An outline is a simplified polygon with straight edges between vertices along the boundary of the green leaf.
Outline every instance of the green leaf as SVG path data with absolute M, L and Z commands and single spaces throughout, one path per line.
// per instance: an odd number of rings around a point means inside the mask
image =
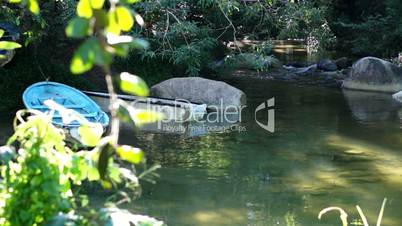
M 141 49 L 147 49 L 149 46 L 149 42 L 143 39 L 137 38 L 133 40 L 130 44 L 130 45 L 132 48 Z
M 110 11 L 108 14 L 108 25 L 106 29 L 109 32 L 116 35 L 120 35 L 121 31 L 121 30 L 118 24 L 117 20 L 117 16 L 114 9 L 114 11 Z
M 104 180 L 101 180 L 101 184 L 103 188 L 107 189 L 111 189 L 112 187 L 112 183 L 108 181 Z
M 137 109 L 134 107 L 130 105 L 125 102 L 120 102 L 117 116 L 123 121 L 132 124 L 134 124 L 134 126 L 141 126 L 145 124 L 150 123 L 156 122 L 161 120 L 164 118 L 164 114 L 159 112 L 149 110 L 145 110 Z
M 80 74 L 85 72 L 91 69 L 92 68 L 95 61 L 96 55 L 95 56 L 96 53 L 94 49 L 99 47 L 100 48 L 98 43 L 96 39 L 94 38 L 90 38 L 85 41 L 78 49 L 74 54 L 74 55 L 71 62 L 70 69 L 73 74 Z
M 85 18 L 79 17 L 75 17 L 69 21 L 67 26 L 65 30 L 66 34 L 68 37 L 79 38 L 85 37 L 86 35 L 90 34 L 89 29 L 89 20 Z
M 102 66 L 105 65 L 107 65 L 111 63 L 113 59 L 112 55 L 108 52 L 102 49 L 98 42 L 97 41 L 97 45 L 94 46 L 93 50 L 95 53 L 95 63 Z
M 105 0 L 90 0 L 91 5 L 93 9 L 101 9 L 103 7 L 104 3 Z
M 130 45 L 124 44 L 114 44 L 116 45 L 112 45 L 112 47 L 114 51 L 115 54 L 122 57 L 127 57 L 130 49 L 129 46 Z
M 128 55 L 129 51 L 131 48 L 140 49 L 147 49 L 149 45 L 150 44 L 146 41 L 142 39 L 136 38 L 135 39 L 131 36 L 125 35 L 120 36 L 112 34 L 113 33 L 108 33 L 107 36 L 107 40 L 108 44 L 110 44 L 114 50 L 114 53 L 120 56 L 124 57 Z
M 17 43 L 9 41 L 0 41 L 0 49 L 7 50 L 13 50 L 11 49 L 21 48 L 21 45 Z
M 125 7 L 121 6 L 118 6 L 115 11 L 117 20 L 117 23 L 119 27 L 122 31 L 130 31 L 134 24 L 134 21 L 131 13 L 130 10 Z
M 80 0 L 77 6 L 77 15 L 81 17 L 87 18 L 91 18 L 93 14 L 93 12 L 89 0 Z
M 92 147 L 96 146 L 99 142 L 102 136 L 103 132 L 103 127 L 99 124 L 94 124 L 92 125 L 83 125 L 78 128 L 78 132 L 80 136 L 80 139 L 83 144 L 87 146 Z
M 90 167 L 88 170 L 88 180 L 91 181 L 96 181 L 100 179 L 100 177 L 99 173 L 95 167 Z
M 22 0 L 9 0 L 10 3 L 21 3 Z
M 0 29 L 0 38 L 3 37 L 3 36 L 5 32 L 4 30 Z
M 129 109 L 126 108 L 126 106 L 131 106 L 126 103 L 124 102 L 125 103 L 120 103 L 117 112 L 117 117 L 123 122 L 125 122 L 131 125 L 131 126 L 135 127 L 135 123 L 131 117 Z M 122 101 L 121 99 L 120 101 Z
M 102 180 L 106 179 L 108 166 L 109 164 L 109 159 L 111 156 L 112 151 L 113 153 L 113 146 L 109 143 L 107 143 L 101 147 L 100 150 L 98 161 L 98 169 L 99 175 Z
M 38 15 L 40 11 L 40 9 L 37 1 L 35 0 L 28 0 L 28 7 L 31 12 L 36 15 Z
M 163 119 L 164 118 L 163 114 L 158 112 L 147 110 L 141 110 L 135 109 L 130 111 L 130 114 L 133 120 L 137 126 L 141 126 L 144 124 L 146 124 L 156 122 Z
M 108 13 L 106 11 L 102 10 L 95 10 L 94 13 L 94 17 L 96 18 L 96 22 L 95 27 L 103 28 L 108 26 Z
M 121 159 L 125 160 L 132 163 L 136 164 L 140 163 L 143 159 L 143 157 L 144 155 L 142 150 L 141 149 L 132 147 L 128 145 L 122 145 L 117 148 L 117 150 L 116 150 Z
M 120 0 L 123 2 L 127 4 L 131 4 L 140 2 L 142 0 Z
M 149 90 L 144 80 L 143 81 L 140 77 L 127 73 L 128 72 L 124 72 L 120 74 L 120 87 L 122 91 L 132 94 L 140 96 L 148 96 L 149 94 Z

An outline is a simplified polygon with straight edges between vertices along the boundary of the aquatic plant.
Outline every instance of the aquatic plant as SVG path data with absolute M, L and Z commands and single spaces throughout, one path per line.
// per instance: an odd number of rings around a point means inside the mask
M 348 221 L 347 219 L 348 215 L 346 212 L 346 211 L 339 207 L 329 207 L 320 211 L 320 212 L 318 215 L 318 219 L 320 219 L 323 217 L 322 216 L 331 211 L 339 211 L 340 213 L 340 217 L 342 224 L 342 226 L 348 226 Z M 377 220 L 376 226 L 381 226 L 381 224 L 384 212 L 385 207 L 387 200 L 387 198 L 384 198 L 381 207 Z M 364 226 L 369 226 L 368 220 L 367 219 L 359 205 L 356 205 L 356 208 L 360 216 L 362 222 Z

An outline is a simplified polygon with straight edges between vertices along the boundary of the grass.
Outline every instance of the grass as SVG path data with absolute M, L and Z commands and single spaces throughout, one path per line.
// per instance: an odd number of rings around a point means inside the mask
M 321 219 L 323 215 L 331 211 L 339 211 L 340 213 L 340 217 L 342 224 L 342 226 L 348 226 L 348 222 L 347 220 L 348 214 L 342 208 L 338 207 L 329 207 L 320 211 L 319 216 L 318 214 L 318 219 Z M 376 226 L 381 226 L 381 224 L 384 212 L 385 207 L 387 200 L 387 198 L 384 198 L 381 207 L 377 220 Z M 368 220 L 367 219 L 365 215 L 359 205 L 356 205 L 356 208 L 359 214 L 363 224 L 363 226 L 369 226 Z

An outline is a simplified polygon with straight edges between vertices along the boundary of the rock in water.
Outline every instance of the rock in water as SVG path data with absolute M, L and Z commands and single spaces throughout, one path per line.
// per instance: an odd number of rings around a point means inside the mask
M 393 99 L 401 103 L 402 103 L 402 91 L 401 91 L 399 92 L 398 92 L 392 95 Z
M 335 61 L 336 67 L 337 65 L 338 70 L 340 69 L 344 69 L 350 66 L 351 66 L 351 64 L 348 58 L 346 57 L 342 57 L 336 60 Z
M 238 107 L 246 104 L 246 95 L 240 90 L 224 82 L 211 80 L 198 77 L 187 77 L 185 78 L 174 78 L 167 80 L 155 85 L 151 88 L 151 96 L 156 97 L 175 99 L 183 99 L 192 102 L 206 104 L 210 107 L 215 107 L 217 110 L 225 108 L 229 106 Z
M 299 75 L 312 75 L 315 71 L 316 73 L 317 68 L 317 64 L 314 64 L 307 67 L 301 68 L 297 68 L 294 70 L 294 74 L 295 73 Z
M 328 59 L 324 59 L 320 60 L 317 64 L 317 68 L 324 71 L 335 71 L 337 70 L 337 66 L 336 63 Z
M 343 84 L 343 88 L 349 89 L 362 90 L 372 91 L 389 92 L 396 92 L 402 90 L 402 68 L 399 67 L 387 61 L 373 57 L 367 57 L 361 59 L 354 64 L 350 73 L 350 76 L 345 80 Z

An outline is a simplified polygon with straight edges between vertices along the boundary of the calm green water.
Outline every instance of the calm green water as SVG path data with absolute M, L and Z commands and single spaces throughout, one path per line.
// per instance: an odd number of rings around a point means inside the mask
M 339 225 L 338 214 L 332 213 L 324 217 L 322 221 L 317 220 L 318 211 L 329 206 L 340 206 L 348 212 L 350 221 L 359 217 L 354 205 L 359 204 L 368 218 L 370 225 L 374 225 L 384 196 L 388 198 L 382 226 L 402 226 L 402 135 L 400 127 L 401 121 L 399 116 L 400 106 L 391 100 L 390 95 L 378 95 L 352 92 L 345 95 L 339 90 L 313 87 L 299 87 L 294 85 L 269 81 L 253 80 L 248 78 L 228 81 L 232 84 L 245 91 L 248 97 L 248 107 L 244 112 L 241 126 L 245 127 L 247 131 L 221 133 L 189 138 L 184 136 L 143 133 L 135 142 L 128 132 L 122 134 L 124 143 L 136 143 L 146 150 L 149 164 L 158 163 L 164 167 L 159 170 L 160 178 L 155 185 L 143 182 L 143 196 L 128 207 L 135 212 L 154 216 L 172 226 L 247 226 L 268 226 L 275 225 L 292 226 Z M 272 134 L 259 127 L 254 120 L 254 109 L 262 102 L 272 97 L 276 97 L 276 132 Z M 1 140 L 10 133 L 9 119 L 6 123 L 1 123 Z
M 348 94 L 347 98 L 339 90 L 311 87 L 298 87 L 294 85 L 257 80 L 238 79 L 229 82 L 245 91 L 248 97 L 248 107 L 243 118 L 242 126 L 246 126 L 247 131 L 208 135 L 200 137 L 187 138 L 173 135 L 143 135 L 138 141 L 146 149 L 149 162 L 162 164 L 163 168 L 159 172 L 161 177 L 155 185 L 145 183 L 143 196 L 129 208 L 135 211 L 153 216 L 165 221 L 169 225 L 179 226 L 190 225 L 198 226 L 209 225 L 253 226 L 266 225 L 301 225 L 305 226 L 320 225 L 341 225 L 335 213 L 330 214 L 321 221 L 317 219 L 318 211 L 329 206 L 340 206 L 348 212 L 350 220 L 357 218 L 356 203 L 361 206 L 371 225 L 375 224 L 383 197 L 389 198 L 382 224 L 388 226 L 402 226 L 402 136 L 398 114 L 399 106 L 394 104 L 389 95 L 367 96 L 363 93 Z M 254 120 L 254 108 L 263 101 L 272 97 L 276 97 L 276 131 L 273 135 L 259 127 Z

